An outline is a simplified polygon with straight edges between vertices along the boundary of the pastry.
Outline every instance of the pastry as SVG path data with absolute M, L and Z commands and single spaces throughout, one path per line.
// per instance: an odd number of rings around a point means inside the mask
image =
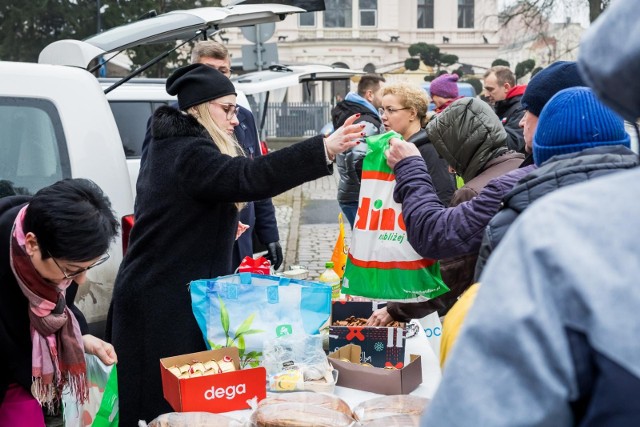
M 206 370 L 204 364 L 200 362 L 196 362 L 192 364 L 190 370 L 191 373 L 196 372 L 203 372 Z
M 235 366 L 232 359 L 228 356 L 224 356 L 222 360 L 217 362 L 221 372 L 224 373 L 234 371 L 236 370 Z
M 205 371 L 206 372 L 211 370 L 215 371 L 212 373 L 217 373 L 221 372 L 220 369 L 220 368 L 215 360 L 210 360 L 203 363 Z

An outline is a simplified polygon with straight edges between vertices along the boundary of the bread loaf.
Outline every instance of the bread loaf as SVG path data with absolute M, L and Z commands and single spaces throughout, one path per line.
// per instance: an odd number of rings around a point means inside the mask
M 355 421 L 350 417 L 341 412 L 321 407 L 297 403 L 279 403 L 258 407 L 251 416 L 252 426 L 264 427 L 349 427 Z
M 419 427 L 420 421 L 421 416 L 417 415 L 398 414 L 400 415 L 394 415 L 378 418 L 368 421 L 363 422 L 361 425 L 365 427 Z
M 259 402 L 259 407 L 261 407 L 275 404 L 290 403 L 297 403 L 315 406 L 338 411 L 349 417 L 352 417 L 352 412 L 348 404 L 343 400 L 336 396 L 320 393 L 301 391 L 270 396 Z
M 363 402 L 356 406 L 353 410 L 354 417 L 361 422 L 372 420 L 378 418 L 387 417 L 393 415 L 403 414 L 420 416 L 428 405 L 429 399 L 417 396 L 407 395 L 392 395 L 382 397 L 374 398 Z

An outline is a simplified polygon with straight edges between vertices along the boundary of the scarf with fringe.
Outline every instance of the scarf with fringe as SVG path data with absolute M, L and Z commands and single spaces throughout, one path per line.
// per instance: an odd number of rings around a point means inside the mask
M 11 236 L 10 265 L 22 292 L 29 301 L 30 330 L 32 345 L 32 395 L 52 413 L 61 397 L 63 388 L 68 385 L 72 394 L 80 404 L 88 401 L 88 389 L 82 337 L 77 319 L 66 305 L 65 296 L 66 289 L 73 280 L 65 280 L 58 284 L 51 283 L 42 278 L 33 265 L 25 247 L 25 235 L 23 229 L 23 222 L 27 206 L 21 209 L 16 219 Z

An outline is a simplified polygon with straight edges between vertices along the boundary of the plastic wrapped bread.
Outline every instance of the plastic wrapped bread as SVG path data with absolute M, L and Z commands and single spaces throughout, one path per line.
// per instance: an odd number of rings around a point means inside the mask
M 301 391 L 302 392 L 294 392 L 275 395 L 271 395 L 259 402 L 259 407 L 262 407 L 275 404 L 290 403 L 297 403 L 315 406 L 338 411 L 343 413 L 349 417 L 353 416 L 352 412 L 348 404 L 343 400 L 336 396 L 327 394 Z
M 360 425 L 364 427 L 419 427 L 421 415 L 398 414 L 374 419 L 369 421 L 362 422 Z
M 183 413 L 173 412 L 160 415 L 148 424 L 148 427 L 208 427 L 212 426 L 221 427 L 243 427 L 241 422 L 223 415 L 204 412 L 189 412 Z
M 354 419 L 346 415 L 342 412 L 308 404 L 294 403 L 280 403 L 257 407 L 251 416 L 251 425 L 257 427 L 349 427 L 354 423 Z
M 371 399 L 363 402 L 356 406 L 353 410 L 354 417 L 361 422 L 369 421 L 379 418 L 403 414 L 420 416 L 428 405 L 431 400 L 423 397 L 408 395 L 390 395 Z

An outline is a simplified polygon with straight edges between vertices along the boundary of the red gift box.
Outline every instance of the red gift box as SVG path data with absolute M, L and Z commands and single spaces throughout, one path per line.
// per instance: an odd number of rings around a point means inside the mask
M 238 268 L 238 272 L 246 272 L 253 273 L 257 274 L 270 275 L 271 265 L 270 261 L 264 257 L 260 257 L 255 259 L 247 255 L 242 261 Z

